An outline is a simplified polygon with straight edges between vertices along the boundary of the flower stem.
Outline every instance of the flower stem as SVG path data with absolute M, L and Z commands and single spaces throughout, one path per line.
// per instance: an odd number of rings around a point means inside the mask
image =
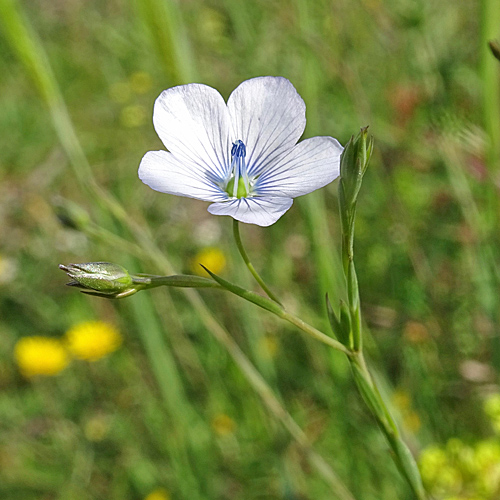
M 284 310 L 280 314 L 276 314 L 286 321 L 292 324 L 301 330 L 317 340 L 331 347 L 344 353 L 350 358 L 354 354 L 340 342 L 325 334 L 302 320 L 298 317 Z
M 354 233 L 357 199 L 364 173 L 368 164 L 373 147 L 373 140 L 367 136 L 367 130 L 365 127 L 356 138 L 351 138 L 345 149 L 341 159 L 341 177 L 339 185 L 339 208 L 341 223 L 342 244 L 341 249 L 343 267 L 348 299 L 347 303 L 349 318 L 347 331 L 343 332 L 343 338 L 348 339 L 351 347 L 349 360 L 356 385 L 364 401 L 375 418 L 391 449 L 394 462 L 403 476 L 407 481 L 417 500 L 425 500 L 426 496 L 417 464 L 409 449 L 402 439 L 395 423 L 365 362 L 363 352 L 363 341 L 360 304 L 359 287 L 354 262 Z
M 239 228 L 239 222 L 235 219 L 233 219 L 233 232 L 236 244 L 241 255 L 247 267 L 268 297 L 280 305 L 282 305 L 280 301 L 276 296 L 267 286 L 255 269 L 248 256 L 243 246 L 241 239 Z
M 393 452 L 393 459 L 401 474 L 405 477 L 415 496 L 419 500 L 426 500 L 426 495 L 423 486 L 419 470 L 414 458 L 401 436 L 395 422 L 392 417 L 377 387 L 375 382 L 372 378 L 366 365 L 362 351 L 352 354 L 349 359 L 356 384 L 366 403 L 376 420 L 379 427 L 386 438 Z

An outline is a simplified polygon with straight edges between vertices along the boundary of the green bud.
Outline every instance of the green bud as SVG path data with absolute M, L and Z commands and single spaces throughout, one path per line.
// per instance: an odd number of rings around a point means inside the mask
M 90 263 L 60 265 L 59 268 L 66 272 L 72 280 L 66 285 L 80 288 L 83 293 L 109 298 L 122 298 L 133 294 L 143 288 L 143 286 L 135 282 L 126 269 L 116 264 L 105 262 L 92 262 Z
M 365 171 L 368 165 L 373 149 L 373 137 L 368 137 L 368 126 L 360 130 L 359 134 L 355 137 L 351 137 L 342 154 L 340 166 L 340 182 L 343 191 L 341 199 L 341 206 L 342 212 L 349 210 L 355 205 Z

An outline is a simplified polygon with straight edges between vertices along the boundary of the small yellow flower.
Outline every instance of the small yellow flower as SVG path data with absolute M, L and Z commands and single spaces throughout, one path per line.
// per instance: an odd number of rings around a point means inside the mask
M 152 85 L 152 79 L 150 74 L 142 71 L 133 73 L 130 77 L 130 85 L 133 91 L 138 94 L 143 94 L 147 92 L 151 89 Z
M 216 434 L 220 436 L 225 436 L 233 433 L 236 427 L 236 424 L 232 418 L 225 414 L 217 414 L 213 419 L 211 423 L 212 427 Z
M 39 336 L 23 337 L 17 342 L 14 352 L 16 361 L 22 374 L 27 378 L 39 375 L 48 376 L 56 375 L 66 367 L 69 361 L 67 353 L 62 342 L 54 338 Z
M 213 247 L 207 247 L 198 252 L 194 258 L 193 258 L 191 267 L 193 272 L 199 275 L 206 276 L 207 274 L 199 264 L 202 264 L 215 274 L 219 274 L 226 266 L 226 259 L 224 253 L 219 248 Z
M 141 105 L 135 104 L 130 104 L 132 105 L 125 106 L 122 110 L 120 118 L 121 123 L 124 127 L 131 128 L 138 127 L 146 123 L 147 116 L 145 108 Z
M 146 496 L 144 500 L 170 500 L 171 496 L 169 495 L 168 491 L 162 488 L 158 488 L 153 491 Z
M 111 324 L 100 321 L 88 321 L 73 326 L 66 334 L 66 339 L 68 348 L 72 355 L 77 358 L 90 361 L 94 361 L 103 357 L 118 349 L 122 342 L 122 338 L 117 329 Z

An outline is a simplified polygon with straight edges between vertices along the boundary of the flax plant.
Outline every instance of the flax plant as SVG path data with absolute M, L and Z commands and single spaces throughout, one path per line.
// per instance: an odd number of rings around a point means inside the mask
M 166 255 L 159 249 L 147 227 L 142 226 L 129 217 L 124 207 L 95 181 L 92 170 L 80 144 L 57 81 L 42 43 L 21 10 L 16 0 L 0 0 L 0 21 L 4 28 L 5 37 L 28 74 L 34 82 L 51 115 L 54 127 L 60 142 L 68 157 L 70 166 L 82 190 L 98 203 L 100 208 L 109 212 L 119 224 L 131 234 L 136 243 L 130 243 L 119 234 L 115 234 L 95 222 L 80 222 L 78 229 L 85 232 L 90 236 L 111 243 L 117 250 L 130 249 L 136 256 L 149 261 L 169 275 L 175 275 L 174 269 Z M 353 496 L 327 461 L 313 449 L 310 440 L 281 403 L 268 384 L 233 339 L 227 330 L 221 326 L 196 290 L 185 290 L 185 295 L 199 319 L 211 336 L 226 350 L 249 384 L 259 396 L 269 413 L 280 422 L 297 444 L 302 453 L 336 496 L 342 500 L 354 500 Z M 149 300 L 145 299 L 141 304 L 136 304 L 133 312 L 139 324 L 144 321 L 148 322 L 149 328 L 139 330 L 165 402 L 173 411 L 178 408 L 176 396 L 181 394 L 171 382 L 179 379 L 177 375 L 172 379 L 164 368 L 169 365 L 175 370 L 162 334 L 162 327 L 158 322 Z M 182 437 L 177 435 L 169 450 L 176 475 L 183 478 L 181 486 L 187 496 L 201 496 L 199 478 L 195 477 L 189 463 L 189 453 Z M 180 79 L 187 80 L 190 71 L 185 60 L 178 68 Z M 87 293 L 93 291 L 86 280 L 82 287 Z M 179 8 L 173 1 L 169 6 L 170 11 Z M 110 293 L 107 297 L 117 298 L 118 293 Z M 158 287 L 158 282 L 152 279 L 151 283 Z M 177 55 L 165 56 L 175 60 Z M 69 203 L 63 203 L 65 212 Z M 185 420 L 182 424 L 190 431 Z
M 373 150 L 373 139 L 368 137 L 367 128 L 363 128 L 356 137 L 351 138 L 342 154 L 340 167 L 339 204 L 342 227 L 342 258 L 346 287 L 347 302 L 340 301 L 340 311 L 336 313 L 327 296 L 327 305 L 328 317 L 334 336 L 328 335 L 309 324 L 287 310 L 254 268 L 242 243 L 237 219 L 233 221 L 234 236 L 237 247 L 246 266 L 268 298 L 228 281 L 205 268 L 213 281 L 197 276 L 184 275 L 162 276 L 139 275 L 130 277 L 128 288 L 124 291 L 122 283 L 116 288 L 117 294 L 114 298 L 119 298 L 131 295 L 141 290 L 162 286 L 204 288 L 217 288 L 228 291 L 262 308 L 296 327 L 310 337 L 346 355 L 351 367 L 353 376 L 359 391 L 385 437 L 392 451 L 392 456 L 399 470 L 408 483 L 415 497 L 420 500 L 427 498 L 422 483 L 419 471 L 413 456 L 405 443 L 368 367 L 364 357 L 361 312 L 358 284 L 354 262 L 354 232 L 357 200 L 363 177 Z M 70 285 L 75 286 L 75 281 L 81 285 L 82 291 L 110 298 L 109 285 L 113 281 L 104 284 L 99 280 L 79 276 L 82 265 L 60 266 L 69 273 L 71 280 Z M 114 280 L 115 265 L 110 263 L 98 263 L 101 275 L 105 279 L 107 266 Z M 90 263 L 82 266 L 93 269 L 97 264 Z
M 165 118 L 160 112 L 171 113 L 160 101 L 156 126 L 170 152 L 147 153 L 141 165 L 141 179 L 156 190 L 173 194 L 198 198 L 213 203 L 209 209 L 212 214 L 233 216 L 233 234 L 244 263 L 268 298 L 231 282 L 206 269 L 211 278 L 176 274 L 166 256 L 158 249 L 149 231 L 129 219 L 123 207 L 96 183 L 82 150 L 43 47 L 19 12 L 15 0 L 1 0 L 0 10 L 7 37 L 21 61 L 33 78 L 51 113 L 55 127 L 81 186 L 111 212 L 120 225 L 130 231 L 136 241 L 134 248 L 169 275 L 133 274 L 115 264 L 102 262 L 62 266 L 72 280 L 69 284 L 79 288 L 85 293 L 113 299 L 123 298 L 159 286 L 224 290 L 260 307 L 294 326 L 306 335 L 346 355 L 359 391 L 389 444 L 395 462 L 418 500 L 426 498 L 414 459 L 406 446 L 370 372 L 364 356 L 361 308 L 354 258 L 354 230 L 358 192 L 372 152 L 373 143 L 365 128 L 343 148 L 331 137 L 317 137 L 294 144 L 302 133 L 300 126 L 289 136 L 290 130 L 285 126 L 270 152 L 263 146 L 259 152 L 255 148 L 261 137 L 258 133 L 231 138 L 229 133 L 222 140 L 222 171 L 204 171 L 202 178 L 184 170 L 193 150 L 181 143 L 176 152 L 176 141 L 166 144 L 184 130 L 164 126 Z M 342 235 L 341 253 L 347 301 L 341 303 L 337 313 L 327 297 L 327 314 L 334 336 L 319 330 L 285 308 L 282 301 L 264 281 L 251 262 L 242 242 L 239 221 L 267 226 L 273 223 L 291 207 L 295 197 L 307 194 L 332 182 L 339 174 L 340 164 L 339 200 Z M 186 297 L 207 329 L 228 352 L 269 410 L 285 427 L 339 498 L 349 500 L 354 498 L 324 459 L 313 450 L 309 440 L 225 329 L 221 327 L 195 290 L 186 290 Z M 149 336 L 142 337 L 156 377 L 173 415 L 176 403 L 188 405 L 175 364 L 165 344 L 150 301 L 141 295 L 141 302 L 136 302 L 133 309 L 138 324 L 148 324 Z M 233 119 L 241 109 L 255 109 L 260 95 L 273 85 L 277 88 L 276 94 L 295 97 L 295 110 L 302 106 L 283 79 L 258 79 L 261 93 L 236 94 L 229 112 Z M 188 472 L 185 491 L 194 492 L 193 498 L 203 498 L 202 485 L 189 464 L 189 451 L 195 444 L 180 442 L 173 453 L 176 460 L 184 465 L 175 472 L 180 474 Z M 190 54 L 185 44 L 165 56 L 165 66 L 173 65 L 171 80 L 185 81 L 184 76 L 191 69 L 181 69 L 182 53 Z M 170 3 L 165 13 L 174 27 L 178 13 L 174 3 Z M 218 96 L 212 94 L 220 112 L 216 117 L 219 125 L 227 119 Z M 243 134 L 254 123 L 243 119 L 232 128 Z M 284 125 L 300 122 L 302 116 L 297 112 Z M 324 221 L 316 218 L 313 227 L 326 229 Z M 177 420 L 178 429 L 188 431 L 188 423 Z M 221 137 L 207 136 L 209 145 L 213 146 Z M 190 414 L 188 422 L 199 422 L 198 416 Z M 276 100 L 270 100 L 266 105 L 276 105 Z M 103 230 L 94 227 L 95 232 L 101 235 Z M 191 184 L 186 189 L 186 174 Z M 171 41 L 176 37 L 170 33 L 167 38 Z M 285 98 L 281 104 L 290 104 Z M 266 106 L 261 107 L 265 117 Z M 325 215 L 323 207 L 319 213 Z

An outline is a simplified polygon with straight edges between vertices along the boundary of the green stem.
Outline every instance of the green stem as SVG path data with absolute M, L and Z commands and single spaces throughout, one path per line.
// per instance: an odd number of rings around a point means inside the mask
M 183 288 L 211 288 L 222 289 L 221 285 L 207 278 L 190 275 L 174 275 L 168 276 L 146 275 L 133 276 L 133 284 L 141 285 L 145 288 L 149 289 L 161 286 L 165 286 Z
M 276 296 L 267 286 L 263 280 L 257 272 L 251 262 L 243 246 L 241 239 L 239 228 L 239 222 L 235 219 L 233 219 L 233 232 L 237 247 L 247 267 L 268 297 L 278 304 L 282 305 L 278 298 Z
M 385 436 L 393 452 L 393 459 L 401 474 L 405 477 L 415 496 L 419 500 L 426 500 L 426 495 L 423 486 L 419 470 L 414 458 L 407 446 L 401 437 L 398 429 L 377 387 L 375 382 L 372 378 L 367 367 L 362 353 L 360 351 L 349 358 L 351 366 L 356 384 L 366 403 L 376 420 L 379 427 Z
M 317 340 L 331 347 L 344 353 L 350 358 L 353 354 L 350 350 L 346 348 L 343 344 L 313 327 L 296 316 L 283 310 L 281 314 L 278 314 L 279 317 L 292 324 L 301 330 Z
M 277 316 L 294 325 L 309 335 L 333 348 L 342 352 L 348 356 L 352 355 L 351 351 L 340 342 L 332 338 L 308 324 L 296 316 L 286 311 L 283 306 L 268 299 L 259 294 L 248 290 L 228 281 L 221 277 L 213 273 L 209 269 L 204 268 L 217 283 L 223 288 L 230 292 L 271 312 Z
M 500 166 L 500 115 L 498 111 L 500 107 L 500 101 L 499 92 L 500 88 L 499 71 L 498 63 L 491 54 L 487 43 L 500 35 L 500 3 L 496 0 L 482 0 L 481 5 L 481 45 L 480 49 L 481 63 L 481 73 L 483 89 L 483 120 L 484 128 L 488 136 L 489 142 L 487 149 L 487 161 L 489 169 L 493 173 L 497 173 Z

